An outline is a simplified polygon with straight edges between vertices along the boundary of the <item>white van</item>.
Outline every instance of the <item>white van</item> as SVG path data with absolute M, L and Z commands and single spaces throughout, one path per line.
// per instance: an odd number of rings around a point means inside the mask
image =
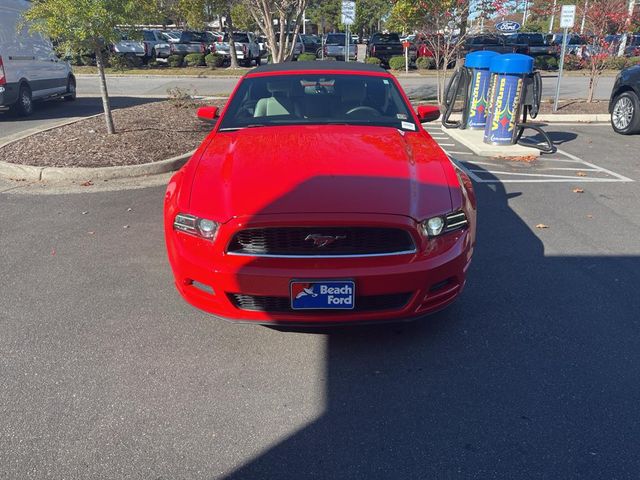
M 25 27 L 18 31 L 23 12 L 29 8 L 30 2 L 23 0 L 0 0 L 0 108 L 9 107 L 19 115 L 25 116 L 33 113 L 33 101 L 59 97 L 63 97 L 68 101 L 76 98 L 76 81 L 68 62 L 60 60 L 54 51 L 51 42 L 36 33 L 32 33 Z

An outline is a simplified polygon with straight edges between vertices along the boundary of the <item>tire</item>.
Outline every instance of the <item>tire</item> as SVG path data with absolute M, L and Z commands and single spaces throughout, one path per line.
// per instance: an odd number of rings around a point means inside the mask
M 627 91 L 617 96 L 613 103 L 611 117 L 611 123 L 613 130 L 617 133 L 624 135 L 628 135 L 640 132 L 640 102 L 637 95 L 631 91 Z
M 24 83 L 20 85 L 17 102 L 13 105 L 11 109 L 16 115 L 24 117 L 28 116 L 32 114 L 34 109 L 31 89 L 28 85 Z
M 75 101 L 76 99 L 76 82 L 74 78 L 73 77 L 69 77 L 67 87 L 67 92 L 63 99 L 66 101 Z

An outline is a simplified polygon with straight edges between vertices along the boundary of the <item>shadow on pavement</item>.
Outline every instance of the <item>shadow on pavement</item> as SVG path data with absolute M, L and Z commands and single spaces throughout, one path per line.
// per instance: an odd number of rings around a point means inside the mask
M 326 408 L 323 415 L 226 477 L 232 479 L 263 478 L 438 478 L 634 478 L 640 466 L 638 403 L 640 396 L 640 338 L 638 332 L 640 298 L 637 294 L 640 266 L 638 257 L 594 256 L 546 256 L 542 242 L 508 204 L 509 196 L 500 184 L 476 184 L 479 216 L 478 242 L 466 289 L 457 303 L 441 313 L 404 326 L 360 327 L 327 334 L 326 373 Z
M 67 102 L 61 99 L 46 101 L 36 102 L 34 112 L 31 116 L 25 117 L 20 117 L 15 115 L 8 111 L 4 112 L 0 111 L 0 122 L 31 122 L 41 120 L 46 120 L 71 118 L 78 117 L 95 115 L 103 112 L 103 109 L 101 97 L 97 96 L 95 97 L 79 97 L 73 102 Z M 111 107 L 115 109 L 145 104 L 164 100 L 160 98 L 143 98 L 110 96 Z

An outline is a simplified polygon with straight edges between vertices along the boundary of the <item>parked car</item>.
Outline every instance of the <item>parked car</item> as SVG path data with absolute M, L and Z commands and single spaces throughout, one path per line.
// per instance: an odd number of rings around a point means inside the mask
M 146 59 L 151 60 L 156 60 L 158 57 L 163 58 L 167 58 L 170 51 L 170 47 L 167 39 L 160 30 L 143 30 L 142 33 L 143 45 Z
M 327 61 L 298 65 L 287 63 L 259 67 L 241 78 L 220 119 L 217 107 L 201 107 L 198 117 L 215 123 L 212 131 L 189 161 L 171 178 L 164 199 L 164 232 L 176 288 L 187 302 L 218 317 L 247 322 L 286 325 L 393 321 L 418 318 L 448 306 L 461 294 L 476 241 L 476 202 L 470 178 L 454 164 L 420 124 L 440 117 L 439 106 L 420 106 L 416 114 L 396 78 L 373 65 Z
M 321 40 L 318 36 L 314 35 L 300 34 L 299 37 L 300 41 L 303 45 L 304 53 L 310 53 L 314 54 L 318 57 L 322 56 L 321 55 Z
M 345 61 L 345 51 L 346 35 L 343 33 L 331 33 L 326 35 L 323 48 L 324 52 L 324 57 L 331 57 L 341 61 Z M 349 38 L 349 60 L 356 61 L 357 59 L 357 46 L 351 42 Z
M 627 57 L 631 57 L 640 56 L 640 35 L 630 35 L 627 37 L 627 41 L 623 55 Z M 619 53 L 619 48 L 622 41 L 622 35 L 609 35 L 605 37 L 605 41 L 608 45 L 609 54 L 616 55 Z
M 500 34 L 481 34 L 479 35 L 472 35 L 467 38 L 462 49 L 463 54 L 467 54 L 474 51 L 485 50 L 494 51 L 500 53 L 514 53 L 529 54 L 529 45 L 522 43 L 508 43 L 506 37 Z
M 22 0 L 4 0 L 0 5 L 0 109 L 8 108 L 18 115 L 27 116 L 33 112 L 35 101 L 62 97 L 66 100 L 74 100 L 76 96 L 76 81 L 69 63 L 58 58 L 50 41 L 39 34 L 30 32 L 27 26 L 22 24 L 22 13 L 32 6 L 30 2 Z
M 367 45 L 366 54 L 367 58 L 374 57 L 379 58 L 384 66 L 389 66 L 389 61 L 392 57 L 404 55 L 404 48 L 397 33 L 374 33 L 370 38 Z M 415 55 L 417 58 L 417 48 L 415 51 Z
M 586 37 L 576 34 L 570 33 L 568 37 L 566 53 L 574 55 L 582 55 L 584 51 L 588 55 L 594 52 L 593 48 L 589 43 Z M 549 44 L 557 47 L 559 55 L 564 35 L 563 33 L 558 33 L 554 34 L 551 34 L 546 37 Z
M 609 112 L 611 115 L 611 123 L 614 130 L 618 133 L 625 135 L 640 133 L 640 64 L 627 68 L 621 71 L 616 78 L 610 98 L 609 107 Z
M 111 45 L 111 53 L 127 57 L 138 57 L 141 63 L 147 56 L 145 46 L 142 40 L 143 39 L 131 38 L 129 33 L 124 32 L 120 32 L 120 41 L 117 42 Z
M 209 38 L 205 32 L 191 31 L 182 31 L 177 39 L 172 35 L 168 38 L 171 55 L 179 55 L 184 56 L 191 53 L 208 53 L 208 48 Z
M 256 39 L 257 43 L 258 43 L 260 52 L 260 56 L 263 57 L 267 55 L 268 51 L 268 45 L 266 37 L 262 36 L 258 36 Z
M 536 56 L 551 56 L 558 58 L 560 54 L 559 46 L 549 44 L 545 35 L 541 33 L 528 33 L 524 32 L 505 35 L 506 43 L 508 45 L 528 45 L 528 55 L 535 57 Z
M 250 32 L 233 32 L 233 38 L 235 43 L 236 57 L 239 63 L 250 67 L 253 61 L 257 65 L 261 65 L 261 51 L 255 35 Z M 213 44 L 212 51 L 227 57 L 230 62 L 230 57 L 229 34 L 225 33 L 221 41 Z

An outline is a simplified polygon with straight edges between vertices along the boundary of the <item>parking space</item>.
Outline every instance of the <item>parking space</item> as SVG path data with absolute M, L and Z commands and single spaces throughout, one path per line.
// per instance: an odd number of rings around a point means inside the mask
M 426 125 L 426 129 L 454 161 L 470 175 L 477 183 L 574 183 L 578 181 L 582 183 L 591 182 L 631 182 L 635 179 L 620 173 L 606 165 L 606 154 L 603 153 L 601 162 L 592 152 L 593 140 L 585 142 L 585 133 L 578 130 L 588 129 L 592 135 L 610 137 L 620 142 L 624 139 L 613 132 L 608 125 L 586 125 L 562 126 L 563 131 L 561 135 L 557 132 L 550 132 L 550 137 L 559 147 L 555 154 L 543 154 L 533 162 L 502 158 L 477 157 L 472 151 L 449 136 L 446 129 L 438 125 Z M 625 156 L 626 147 L 623 142 L 619 147 L 621 158 Z

